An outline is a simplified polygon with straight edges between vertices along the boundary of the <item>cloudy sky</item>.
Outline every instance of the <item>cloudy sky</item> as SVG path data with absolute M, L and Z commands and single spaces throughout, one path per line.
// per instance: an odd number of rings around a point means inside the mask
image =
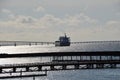
M 68 36 L 70 36 L 72 41 L 86 41 L 105 40 L 120 40 L 120 0 L 0 0 L 0 40 L 9 40 L 32 41 L 53 41 L 57 40 L 59 36 L 64 35 L 66 32 Z

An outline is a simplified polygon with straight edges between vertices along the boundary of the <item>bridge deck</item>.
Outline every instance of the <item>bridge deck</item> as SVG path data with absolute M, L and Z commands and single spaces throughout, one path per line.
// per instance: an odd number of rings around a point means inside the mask
M 96 52 L 45 52 L 41 53 L 43 52 L 39 53 L 26 53 L 22 54 L 24 53 L 20 54 L 18 53 L 16 54 L 0 54 L 0 58 L 6 58 L 19 57 L 34 57 L 43 56 L 41 57 L 46 56 L 120 56 L 120 51 L 98 51 Z
M 97 60 L 93 61 L 89 61 L 85 60 L 87 61 L 56 61 L 52 62 L 38 63 L 31 63 L 17 64 L 8 64 L 0 65 L 0 68 L 11 68 L 16 67 L 17 68 L 30 67 L 43 66 L 56 66 L 69 65 L 80 65 L 93 64 L 120 64 L 120 60 L 108 60 L 110 61 L 106 60 L 101 60 L 103 61 Z

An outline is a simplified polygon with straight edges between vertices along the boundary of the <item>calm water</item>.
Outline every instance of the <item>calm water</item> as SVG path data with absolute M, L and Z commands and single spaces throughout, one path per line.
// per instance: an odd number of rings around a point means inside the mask
M 120 80 L 120 72 L 119 74 L 120 70 L 120 69 L 102 69 L 98 70 L 94 69 L 95 70 L 82 70 L 68 71 L 62 71 L 48 72 L 48 76 L 44 77 L 36 77 L 36 80 Z M 23 78 L 9 79 L 4 79 L 7 80 L 33 80 L 33 78 L 31 77 L 27 78 Z
M 41 52 L 57 52 L 55 51 L 61 52 L 66 51 L 64 52 L 76 51 L 74 52 L 81 51 L 120 51 L 120 43 L 111 43 L 108 42 L 104 43 L 92 43 L 94 44 L 88 43 L 90 44 L 85 43 L 72 45 L 69 47 L 56 47 L 53 45 L 46 45 L 30 46 L 8 46 L 0 47 L 0 53 L 5 53 L 12 54 L 21 53 L 25 54 L 23 53 Z M 120 69 L 92 69 L 94 70 L 90 69 L 92 70 L 79 70 L 63 71 L 58 71 L 48 72 L 48 76 L 44 77 L 36 77 L 36 80 L 120 80 Z M 22 63 L 37 62 L 47 61 L 50 59 L 48 58 L 44 58 L 36 57 L 34 58 L 10 58 L 0 59 L 0 64 L 18 63 Z M 8 79 L 3 79 L 6 80 L 32 80 L 32 78 L 30 77 L 28 78 L 24 78 Z

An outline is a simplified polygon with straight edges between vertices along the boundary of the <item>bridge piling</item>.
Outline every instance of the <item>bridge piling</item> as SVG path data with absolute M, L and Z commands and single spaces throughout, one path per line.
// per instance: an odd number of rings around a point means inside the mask
M 0 68 L 0 73 L 2 73 L 2 68 Z
M 26 70 L 27 71 L 29 71 L 29 67 L 27 65 Z
M 29 46 L 31 46 L 31 44 L 33 43 L 29 42 Z
M 42 66 L 38 66 L 38 71 L 41 71 L 42 70 Z
M 75 69 L 79 69 L 79 65 L 75 65 L 75 67 L 74 65 Z
M 35 45 L 37 45 L 37 42 L 35 42 Z
M 51 70 L 54 70 L 54 66 L 52 64 L 50 67 Z
M 35 76 L 33 76 L 33 80 L 35 80 Z
M 110 64 L 111 69 L 112 68 L 116 68 L 116 64 Z
M 62 68 L 64 70 L 66 70 L 67 65 L 63 65 Z
M 13 72 L 16 72 L 16 67 L 13 67 Z

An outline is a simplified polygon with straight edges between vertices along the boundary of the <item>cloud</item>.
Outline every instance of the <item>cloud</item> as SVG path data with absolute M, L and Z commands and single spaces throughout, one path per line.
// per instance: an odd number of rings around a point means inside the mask
M 33 33 L 37 35 L 39 34 L 37 33 L 41 33 L 41 34 L 45 33 L 46 35 L 51 34 L 54 32 L 54 34 L 55 34 L 68 31 L 68 33 L 71 29 L 75 28 L 76 30 L 76 26 L 79 30 L 81 27 L 80 25 L 87 23 L 94 24 L 95 20 L 89 17 L 82 13 L 81 14 L 73 15 L 66 16 L 63 18 L 57 17 L 53 15 L 47 14 L 39 18 L 35 18 L 30 16 L 16 15 L 14 15 L 14 18 L 9 19 L 6 21 L 0 21 L 0 33 L 16 34 L 16 36 L 21 33 L 26 34 L 32 34 L 30 33 L 34 34 Z
M 119 27 L 120 23 L 120 21 L 116 20 L 110 20 L 105 23 L 106 24 L 101 24 L 100 21 L 86 15 L 87 14 L 81 13 L 79 14 L 73 15 L 69 15 L 62 18 L 53 15 L 47 14 L 39 18 L 36 18 L 31 16 L 15 15 L 10 21 L 10 19 L 7 21 L 0 21 L 0 33 L 4 34 L 3 35 L 12 36 L 19 36 L 23 39 L 27 39 L 27 38 L 32 40 L 33 36 L 35 38 L 33 39 L 38 39 L 38 35 L 39 36 L 43 38 L 45 38 L 42 36 L 46 35 L 46 37 L 50 35 L 52 38 L 50 39 L 50 37 L 43 39 L 49 40 L 49 39 L 52 41 L 58 33 L 59 34 L 63 32 L 66 32 L 73 37 L 72 38 L 73 41 L 78 40 L 78 41 L 83 40 L 106 40 L 115 39 L 119 39 L 120 29 Z M 4 37 L 2 35 L 0 36 Z M 41 39 L 40 37 L 39 39 Z M 22 38 L 23 37 L 25 38 Z
M 65 18 L 60 18 L 53 15 L 47 14 L 43 16 L 40 18 L 36 18 L 29 16 L 17 15 L 15 16 L 14 14 L 14 16 L 11 20 L 0 22 L 1 23 L 0 26 L 2 23 L 2 26 L 13 26 L 11 25 L 15 26 L 19 26 L 23 25 L 24 27 L 28 27 L 25 25 L 29 24 L 27 25 L 31 25 L 35 26 L 32 28 L 36 27 L 40 28 L 40 27 L 44 28 L 42 27 L 46 28 L 57 27 L 62 26 L 66 27 L 64 26 L 78 26 L 82 24 L 93 24 L 97 23 L 97 20 L 93 19 L 88 16 L 84 15 L 86 14 L 81 13 L 81 14 L 74 15 L 70 15 L 63 17 Z
M 30 16 L 26 16 L 18 15 L 17 17 L 16 15 L 15 21 L 22 24 L 27 24 L 28 23 L 29 24 L 34 23 L 35 20 L 36 19 Z
M 5 13 L 9 14 L 13 12 L 9 11 L 11 10 L 5 9 L 0 10 L 4 13 Z
M 119 25 L 120 27 L 120 21 L 118 20 L 111 20 L 107 22 L 106 25 L 107 27 L 118 28 L 120 29 Z
M 88 16 L 83 13 L 81 13 L 73 16 L 69 16 L 65 19 L 65 23 L 66 21 L 68 25 L 75 26 L 75 25 L 78 26 L 82 24 L 96 24 L 98 21 L 97 20 L 92 18 Z
M 17 15 L 12 18 L 9 18 L 7 21 L 0 21 L 0 32 L 3 32 L 3 33 L 9 33 L 9 32 L 12 32 L 13 33 L 15 32 L 16 33 L 16 30 L 18 32 L 19 31 L 20 34 L 20 31 L 22 31 L 21 34 L 24 31 L 24 29 L 30 29 L 34 27 L 33 25 L 36 19 L 32 17 L 29 16 Z M 25 30 L 25 31 L 27 31 Z M 3 29 L 4 29 L 4 30 Z
M 45 10 L 46 9 L 41 6 L 39 6 L 34 10 L 37 12 L 44 12 Z

